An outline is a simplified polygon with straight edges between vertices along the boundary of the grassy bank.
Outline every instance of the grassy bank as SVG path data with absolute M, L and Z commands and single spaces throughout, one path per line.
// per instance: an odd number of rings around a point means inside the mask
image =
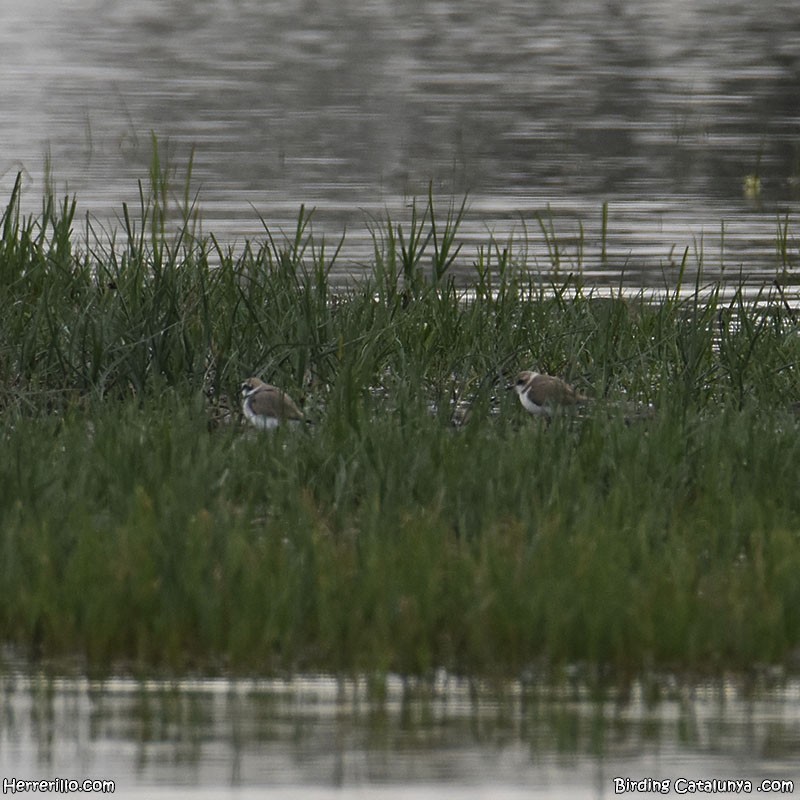
M 176 233 L 167 224 L 166 190 L 155 181 L 136 210 L 125 208 L 115 235 L 77 220 L 74 201 L 45 198 L 40 215 L 21 217 L 17 189 L 3 212 L 0 267 L 0 640 L 33 657 L 80 656 L 91 671 L 118 668 L 272 673 L 293 670 L 426 672 L 438 667 L 469 674 L 513 676 L 528 668 L 585 664 L 628 675 L 655 668 L 712 672 L 794 662 L 800 645 L 800 426 L 794 413 L 800 345 L 796 316 L 779 290 L 723 298 L 717 286 L 698 285 L 687 295 L 674 288 L 656 304 L 640 298 L 597 298 L 575 278 L 553 283 L 491 240 L 473 254 L 457 252 L 459 209 L 418 204 L 407 220 L 376 223 L 374 263 L 362 280 L 344 289 L 330 280 L 337 253 L 314 239 L 308 216 L 301 210 L 294 238 L 253 241 L 235 251 L 193 235 L 188 198 Z M 528 418 L 502 386 L 515 371 L 533 365 L 568 378 L 596 400 L 590 412 L 544 425 Z M 260 374 L 299 398 L 315 424 L 268 435 L 249 431 L 238 420 L 237 386 L 249 374 Z M 450 276 L 455 255 L 471 268 L 467 297 Z M 456 400 L 471 404 L 468 423 L 452 426 Z M 630 407 L 651 404 L 654 416 L 630 424 Z

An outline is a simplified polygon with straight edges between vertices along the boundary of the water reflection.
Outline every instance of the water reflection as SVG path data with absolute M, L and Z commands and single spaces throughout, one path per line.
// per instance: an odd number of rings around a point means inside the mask
M 637 685 L 630 693 L 600 703 L 579 687 L 557 691 L 529 686 L 482 687 L 442 675 L 435 683 L 414 686 L 393 677 L 384 685 L 322 677 L 251 681 L 199 680 L 138 682 L 119 678 L 102 683 L 13 672 L 0 678 L 3 712 L 0 775 L 18 778 L 109 778 L 117 781 L 116 794 L 125 797 L 148 790 L 173 799 L 200 786 L 241 796 L 259 789 L 281 797 L 302 790 L 325 798 L 343 787 L 370 796 L 438 796 L 455 788 L 465 796 L 493 796 L 604 797 L 613 795 L 613 779 L 735 778 L 757 782 L 767 778 L 800 781 L 800 686 L 796 682 L 773 689 L 745 693 L 733 682 L 689 688 L 666 682 L 654 693 Z
M 262 233 L 257 211 L 275 228 L 291 229 L 300 205 L 317 206 L 317 230 L 334 238 L 349 230 L 343 269 L 369 258 L 372 251 L 364 213 L 403 215 L 408 197 L 424 195 L 430 181 L 438 194 L 472 197 L 464 232 L 468 241 L 519 234 L 524 223 L 538 236 L 534 213 L 551 211 L 570 237 L 586 225 L 588 261 L 599 271 L 631 265 L 656 279 L 671 250 L 704 250 L 713 269 L 719 260 L 760 280 L 775 272 L 777 219 L 797 212 L 800 172 L 797 108 L 800 100 L 800 18 L 792 0 L 760 3 L 664 0 L 505 0 L 496 4 L 458 0 L 417 3 L 386 0 L 282 3 L 259 0 L 182 0 L 137 2 L 82 0 L 67 7 L 55 0 L 6 0 L 0 30 L 0 188 L 6 195 L 18 167 L 28 174 L 31 207 L 40 203 L 43 153 L 50 151 L 57 184 L 77 193 L 82 208 L 111 221 L 124 201 L 136 206 L 136 180 L 147 177 L 151 130 L 167 141 L 180 167 L 196 147 L 195 173 L 206 229 L 231 242 Z M 609 264 L 591 263 L 598 246 L 602 202 L 610 202 Z M 761 192 L 744 193 L 747 177 L 758 176 Z

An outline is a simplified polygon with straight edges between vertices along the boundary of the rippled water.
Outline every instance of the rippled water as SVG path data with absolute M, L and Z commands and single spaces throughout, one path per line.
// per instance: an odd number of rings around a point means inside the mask
M 29 203 L 35 209 L 42 194 L 44 154 L 49 151 L 57 187 L 77 193 L 81 208 L 112 224 L 124 201 L 136 205 L 138 180 L 147 177 L 152 130 L 172 156 L 179 184 L 193 147 L 204 229 L 231 243 L 262 233 L 259 215 L 274 229 L 291 229 L 301 203 L 316 208 L 315 231 L 334 240 L 348 230 L 341 269 L 352 271 L 369 258 L 372 246 L 366 224 L 369 213 L 407 219 L 409 198 L 424 196 L 430 183 L 439 197 L 469 197 L 462 264 L 469 264 L 488 236 L 529 238 L 528 260 L 545 268 L 550 264 L 535 215 L 552 216 L 555 232 L 564 239 L 565 269 L 584 268 L 591 281 L 661 281 L 661 268 L 689 248 L 692 267 L 702 252 L 705 269 L 769 280 L 778 262 L 775 245 L 779 219 L 796 214 L 800 192 L 800 13 L 794 0 L 730 0 L 537 0 L 403 2 L 399 0 L 275 2 L 248 0 L 4 0 L 0 16 L 0 190 L 8 192 L 17 169 L 25 170 Z M 609 202 L 608 260 L 600 263 L 601 208 Z M 748 175 L 759 175 L 762 192 L 749 198 L 743 188 Z
M 119 678 L 101 683 L 11 673 L 1 677 L 0 778 L 114 779 L 117 797 L 194 797 L 201 788 L 207 796 L 246 797 L 511 798 L 599 798 L 615 796 L 615 779 L 669 781 L 673 797 L 679 780 L 713 779 L 751 781 L 753 797 L 770 796 L 758 790 L 762 780 L 789 781 L 800 788 L 800 685 L 747 693 L 731 682 L 688 688 L 663 684 L 660 703 L 648 703 L 641 688 L 601 704 L 579 688 L 557 692 L 510 685 L 500 691 L 442 676 L 431 686 L 411 688 L 396 678 L 389 679 L 383 701 L 370 700 L 366 682 L 319 677 L 253 681 L 203 680 L 141 683 Z

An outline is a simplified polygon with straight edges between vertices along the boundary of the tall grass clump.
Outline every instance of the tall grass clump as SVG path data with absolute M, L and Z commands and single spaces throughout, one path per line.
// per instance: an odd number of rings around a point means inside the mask
M 235 249 L 201 233 L 188 188 L 176 203 L 159 163 L 134 210 L 124 206 L 117 231 L 105 233 L 89 220 L 78 235 L 76 201 L 46 198 L 39 215 L 23 216 L 17 182 L 0 223 L 0 641 L 29 658 L 81 657 L 87 670 L 275 672 L 310 671 L 428 673 L 442 667 L 459 673 L 506 677 L 540 669 L 551 675 L 581 664 L 593 674 L 627 677 L 655 668 L 708 673 L 793 663 L 800 641 L 800 496 L 795 475 L 800 446 L 796 415 L 799 328 L 786 288 L 725 292 L 684 261 L 677 280 L 659 297 L 596 292 L 577 277 L 531 268 L 522 249 L 490 239 L 470 257 L 457 241 L 466 206 L 451 205 L 442 215 L 432 195 L 410 209 L 410 221 L 373 220 L 374 264 L 363 278 L 344 287 L 331 279 L 341 250 L 314 239 L 312 214 L 301 208 L 294 232 L 277 239 L 264 220 L 264 235 Z M 544 422 L 528 418 L 504 386 L 518 370 L 532 366 L 567 377 L 593 400 L 585 411 Z M 282 385 L 302 402 L 312 424 L 264 435 L 242 426 L 235 392 L 249 373 Z M 564 265 L 569 250 L 545 224 L 546 245 Z

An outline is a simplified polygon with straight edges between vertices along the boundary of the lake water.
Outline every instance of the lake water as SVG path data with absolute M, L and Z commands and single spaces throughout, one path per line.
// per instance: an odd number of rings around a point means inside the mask
M 301 204 L 315 208 L 315 232 L 332 242 L 348 231 L 340 269 L 356 273 L 373 252 L 366 220 L 389 211 L 397 221 L 408 220 L 408 201 L 426 194 L 430 183 L 438 198 L 469 198 L 460 266 L 470 266 L 478 244 L 514 236 L 520 250 L 527 231 L 529 264 L 546 269 L 550 264 L 536 214 L 550 217 L 564 248 L 564 270 L 584 269 L 589 282 L 657 283 L 689 247 L 692 268 L 701 254 L 708 274 L 743 272 L 758 284 L 775 276 L 778 222 L 795 218 L 800 201 L 800 9 L 795 0 L 529 0 L 405 2 L 401 0 L 72 0 L 3 0 L 0 21 L 0 190 L 7 197 L 17 170 L 24 170 L 28 208 L 39 208 L 48 153 L 57 190 L 77 193 L 80 210 L 113 227 L 124 202 L 137 206 L 137 180 L 147 178 L 153 131 L 176 168 L 175 188 L 179 190 L 192 147 L 204 230 L 233 245 L 263 233 L 259 214 L 273 230 L 291 230 Z M 606 261 L 600 259 L 602 203 L 610 204 Z M 790 248 L 793 267 L 798 261 L 796 236 Z
M 580 687 L 551 691 L 513 684 L 494 690 L 441 675 L 430 686 L 410 688 L 397 678 L 389 678 L 382 701 L 370 700 L 366 681 L 301 676 L 291 680 L 142 682 L 118 678 L 100 684 L 85 680 L 48 678 L 25 671 L 0 675 L 0 779 L 115 780 L 115 797 L 177 799 L 186 797 L 267 798 L 460 798 L 464 799 L 658 797 L 666 786 L 672 797 L 690 793 L 691 780 L 739 781 L 742 789 L 721 794 L 760 797 L 791 796 L 800 786 L 800 684 L 793 682 L 746 692 L 731 681 L 688 688 L 664 680 L 659 703 L 649 703 L 641 686 L 605 702 L 593 701 Z M 650 781 L 651 792 L 618 790 L 632 785 L 616 781 Z M 770 791 L 762 791 L 762 781 L 775 781 Z

